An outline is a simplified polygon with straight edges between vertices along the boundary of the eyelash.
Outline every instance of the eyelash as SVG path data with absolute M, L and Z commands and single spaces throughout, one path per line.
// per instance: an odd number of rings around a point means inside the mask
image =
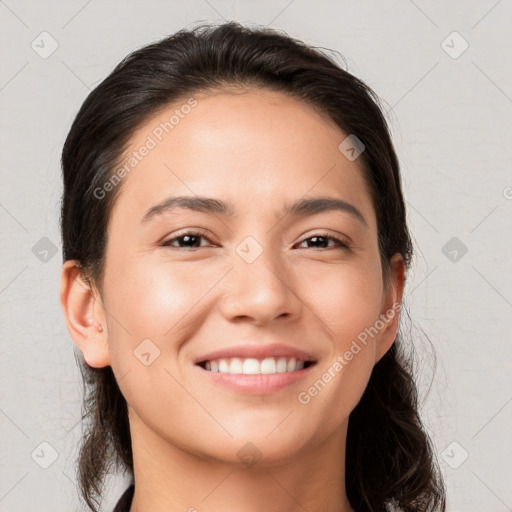
M 187 236 L 195 236 L 203 238 L 211 242 L 207 236 L 203 233 L 198 231 L 188 231 L 184 233 L 174 237 L 165 241 L 160 245 L 163 247 L 169 247 L 174 249 L 195 250 L 199 248 L 188 249 L 177 247 L 171 246 L 171 243 L 176 241 Z M 350 249 L 349 244 L 343 239 L 339 237 L 324 232 L 320 232 L 313 235 L 303 240 L 301 244 L 308 240 L 312 238 L 324 238 L 329 240 L 333 240 L 338 243 L 338 248 L 343 249 Z

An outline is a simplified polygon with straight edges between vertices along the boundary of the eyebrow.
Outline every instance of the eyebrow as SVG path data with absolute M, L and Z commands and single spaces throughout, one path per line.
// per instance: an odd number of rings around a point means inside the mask
M 176 196 L 165 199 L 160 203 L 150 208 L 143 217 L 141 223 L 145 223 L 154 217 L 165 212 L 169 212 L 177 208 L 184 208 L 201 212 L 218 214 L 228 216 L 233 216 L 235 211 L 233 205 L 222 200 L 199 196 Z M 327 197 L 311 198 L 301 199 L 292 204 L 286 204 L 283 209 L 283 215 L 289 215 L 297 216 L 312 215 L 327 211 L 341 211 L 347 213 L 359 221 L 366 226 L 368 225 L 362 213 L 354 206 L 346 201 L 339 198 Z

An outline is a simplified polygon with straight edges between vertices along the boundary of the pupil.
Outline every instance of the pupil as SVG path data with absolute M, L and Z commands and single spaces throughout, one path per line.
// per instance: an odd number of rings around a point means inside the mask
M 326 241 L 325 238 L 326 237 L 312 237 L 311 240 L 312 242 L 316 240 L 321 240 L 320 244 L 321 246 L 325 246 Z M 317 244 L 314 245 L 317 246 Z
M 185 235 L 183 238 L 184 243 L 186 244 L 188 240 L 190 242 L 192 239 L 192 246 L 193 244 L 193 239 L 197 239 L 197 236 L 195 235 Z

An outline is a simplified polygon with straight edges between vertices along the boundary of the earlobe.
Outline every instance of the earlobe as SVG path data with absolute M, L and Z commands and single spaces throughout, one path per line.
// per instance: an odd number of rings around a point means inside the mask
M 376 364 L 392 346 L 398 333 L 400 312 L 405 282 L 405 264 L 401 255 L 397 253 L 390 259 L 390 274 L 388 284 L 383 296 L 383 305 L 381 310 L 380 317 L 382 328 L 380 331 L 376 347 L 375 362 Z
M 110 356 L 104 311 L 100 296 L 83 277 L 80 267 L 75 260 L 69 260 L 64 263 L 62 270 L 60 298 L 61 305 L 65 318 L 68 330 L 75 343 L 81 351 L 87 364 L 92 367 L 100 368 L 110 365 Z

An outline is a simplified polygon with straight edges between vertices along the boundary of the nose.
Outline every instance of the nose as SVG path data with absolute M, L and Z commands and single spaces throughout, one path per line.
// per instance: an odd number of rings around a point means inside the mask
M 224 292 L 221 304 L 222 313 L 230 321 L 239 321 L 244 318 L 256 325 L 265 325 L 277 318 L 297 318 L 303 305 L 295 291 L 295 280 L 292 271 L 271 250 L 265 249 L 254 262 L 249 263 L 237 254 L 234 255 L 233 268 L 226 277 L 224 284 Z

